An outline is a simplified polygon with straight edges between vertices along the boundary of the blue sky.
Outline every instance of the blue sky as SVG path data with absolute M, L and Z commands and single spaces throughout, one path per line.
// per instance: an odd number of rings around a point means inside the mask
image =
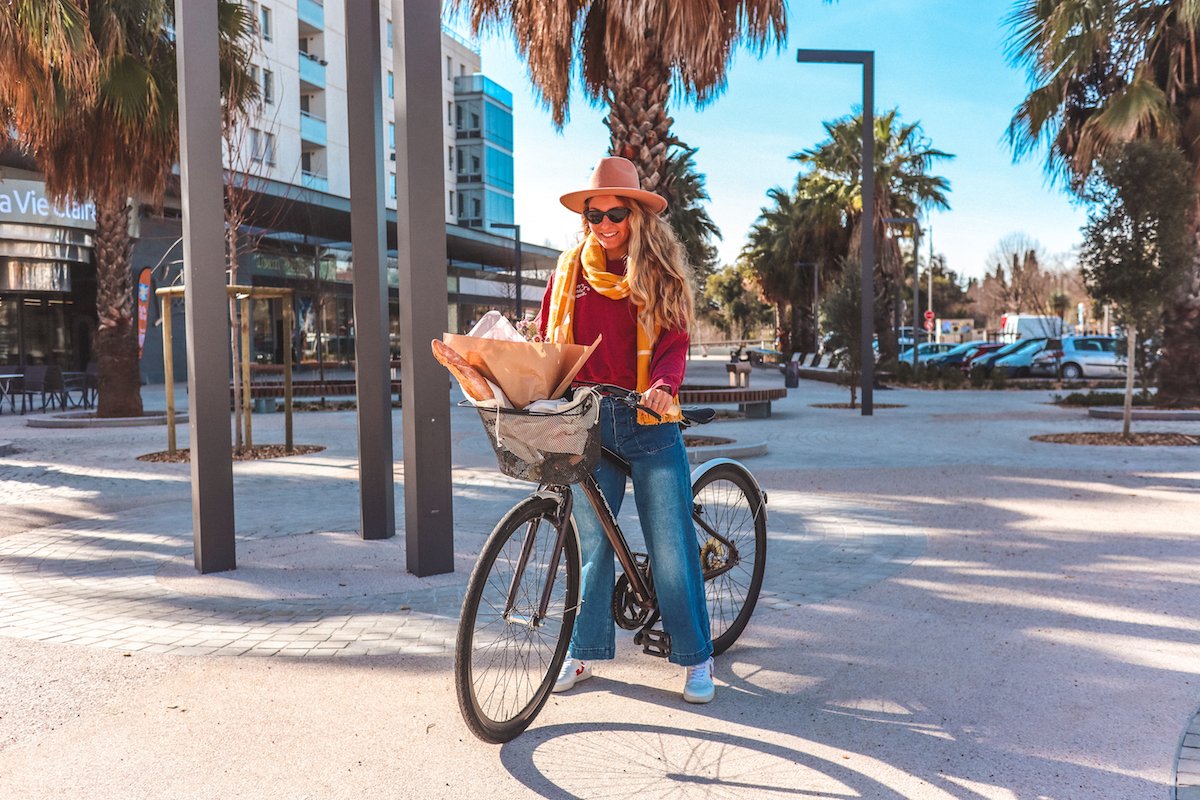
M 861 100 L 860 70 L 853 66 L 796 64 L 797 48 L 868 49 L 876 51 L 876 109 L 899 108 L 904 121 L 920 121 L 933 146 L 957 157 L 936 167 L 951 183 L 950 210 L 927 217 L 935 251 L 946 255 L 950 268 L 967 278 L 983 276 L 989 254 L 1006 234 L 1021 232 L 1040 242 L 1050 254 L 1068 254 L 1078 243 L 1086 212 L 1061 189 L 1047 184 L 1041 153 L 1015 165 L 1003 137 L 1013 110 L 1026 94 L 1025 72 L 1007 65 L 1004 48 L 1012 0 L 843 0 L 829 5 L 819 0 L 790 0 L 789 35 L 783 50 L 758 59 L 745 50 L 736 53 L 725 93 L 699 111 L 673 98 L 674 133 L 700 151 L 695 158 L 713 199 L 708 211 L 725 236 L 719 247 L 724 262 L 734 261 L 772 186 L 791 186 L 798 169 L 789 156 L 824 139 L 822 122 L 844 116 Z M 486 36 L 481 40 L 483 72 L 514 93 L 516 217 L 526 241 L 564 247 L 574 239 L 578 219 L 559 205 L 556 197 L 585 183 L 596 160 L 606 152 L 608 140 L 602 109 L 593 108 L 576 92 L 564 131 L 555 132 L 548 112 L 538 104 L 510 37 Z

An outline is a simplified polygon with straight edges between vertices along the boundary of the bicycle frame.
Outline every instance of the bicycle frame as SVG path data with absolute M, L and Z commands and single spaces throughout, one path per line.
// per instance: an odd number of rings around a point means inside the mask
M 644 609 L 653 610 L 656 605 L 656 599 L 636 564 L 632 551 L 607 501 L 604 497 L 594 476 L 589 474 L 578 485 L 593 509 L 630 585 L 634 598 Z M 545 487 L 542 493 L 554 496 L 558 500 L 557 538 L 551 551 L 550 566 L 536 617 L 528 623 L 537 627 L 546 616 L 567 532 L 567 523 L 570 519 L 573 507 L 573 495 L 569 486 L 552 485 Z M 722 567 L 704 571 L 703 579 L 707 581 L 730 570 L 739 563 L 740 559 L 736 545 L 713 529 L 702 517 L 694 503 L 692 514 L 693 522 L 727 549 L 728 555 Z M 535 538 L 536 528 L 532 528 L 526 535 L 506 600 L 505 617 L 509 618 L 516 603 L 516 596 Z M 631 467 L 624 458 L 607 448 L 601 448 L 602 457 L 614 465 L 627 477 L 631 475 Z

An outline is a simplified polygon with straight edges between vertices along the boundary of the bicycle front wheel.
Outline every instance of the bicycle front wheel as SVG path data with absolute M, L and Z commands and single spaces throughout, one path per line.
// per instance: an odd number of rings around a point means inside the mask
M 767 536 L 765 502 L 752 476 L 741 465 L 726 463 L 717 465 L 701 474 L 693 484 L 693 520 L 700 549 L 701 566 L 706 575 L 705 588 L 714 656 L 724 652 L 742 633 L 752 614 L 760 592 L 765 568 Z
M 562 551 L 554 555 L 560 531 L 557 524 L 558 502 L 554 497 L 531 496 L 510 510 L 488 538 L 469 580 L 458 629 L 455 653 L 455 680 L 460 709 L 470 731 L 485 741 L 498 744 L 512 740 L 529 726 L 547 700 L 567 651 L 578 602 L 580 575 L 578 540 L 572 527 L 564 531 Z M 549 585 L 549 599 L 544 616 L 539 610 Z

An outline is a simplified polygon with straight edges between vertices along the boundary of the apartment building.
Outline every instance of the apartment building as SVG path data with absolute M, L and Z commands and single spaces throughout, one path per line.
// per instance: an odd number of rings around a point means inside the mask
M 237 276 L 238 282 L 295 288 L 300 360 L 345 363 L 353 358 L 354 335 L 349 234 L 349 135 L 346 113 L 346 58 L 353 45 L 346 40 L 344 0 L 244 0 L 257 25 L 258 41 L 251 77 L 260 88 L 261 106 L 225 147 L 226 168 L 251 197 Z M 445 27 L 442 34 L 444 132 L 448 291 L 447 330 L 463 331 L 486 310 L 514 308 L 513 130 L 511 93 L 483 75 L 479 49 L 467 38 Z M 0 275 L 0 366 L 49 363 L 80 370 L 89 358 L 87 339 L 95 324 L 89 217 L 84 208 L 32 218 L 23 204 L 19 212 L 0 204 L 0 257 L 11 251 L 45 253 L 47 245 L 15 247 L 4 238 L 70 243 L 55 250 L 58 267 L 38 270 L 7 259 Z M 169 197 L 164 210 L 142 209 L 132 261 L 133 279 L 144 299 L 153 296 L 153 288 L 178 281 L 180 220 L 177 197 Z M 393 38 L 390 3 L 382 3 L 380 25 L 388 241 L 394 248 L 396 199 Z M 264 303 L 256 307 L 253 320 L 255 360 L 268 363 L 279 359 L 284 335 L 281 309 Z M 558 251 L 525 243 L 521 247 L 525 308 L 536 308 L 544 285 L 536 276 L 551 270 Z M 142 370 L 150 381 L 163 377 L 157 307 L 141 308 L 146 322 Z M 35 164 L 0 163 L 0 191 L 8 184 L 23 198 L 40 187 Z M 393 344 L 398 351 L 398 306 L 394 261 L 391 267 Z M 181 350 L 174 362 L 181 371 L 187 363 Z

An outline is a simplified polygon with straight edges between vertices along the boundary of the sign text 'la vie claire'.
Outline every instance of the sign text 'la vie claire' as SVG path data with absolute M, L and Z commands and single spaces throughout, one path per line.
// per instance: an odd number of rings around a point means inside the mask
M 36 221 L 40 218 L 48 223 L 58 222 L 95 223 L 95 207 L 93 203 L 82 203 L 71 202 L 60 204 L 51 202 L 41 190 L 42 184 L 24 181 L 2 181 L 0 185 L 0 220 L 18 218 L 24 221 Z

